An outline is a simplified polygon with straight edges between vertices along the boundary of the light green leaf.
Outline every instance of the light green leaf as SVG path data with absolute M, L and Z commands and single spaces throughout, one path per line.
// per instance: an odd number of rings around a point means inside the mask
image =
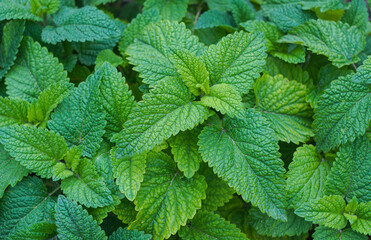
M 218 44 L 209 46 L 208 50 L 204 53 L 203 57 L 206 67 L 209 72 L 211 85 L 224 83 L 232 85 L 241 93 L 247 93 L 249 89 L 251 89 L 254 81 L 259 75 L 265 62 L 266 55 L 265 50 L 264 35 L 261 33 L 253 33 L 249 34 L 241 31 L 224 37 Z
M 18 54 L 18 49 L 23 38 L 23 33 L 25 29 L 25 25 L 24 21 L 20 20 L 14 20 L 8 22 L 4 25 L 3 32 L 1 36 L 0 47 L 0 79 L 2 79 L 8 71 L 13 65 L 16 58 L 17 52 Z M 1 8 L 1 1 L 0 3 L 0 10 Z
M 28 109 L 30 105 L 29 103 L 24 100 L 18 99 L 17 98 L 13 99 L 0 97 L 0 127 L 4 127 L 17 124 L 24 124 L 28 122 L 27 115 Z
M 53 167 L 63 158 L 67 151 L 67 145 L 63 138 L 55 133 L 41 128 L 37 128 L 33 126 L 19 125 L 12 126 L 0 129 L 1 142 L 4 146 L 6 151 L 22 165 L 31 171 L 44 178 L 51 178 L 53 174 Z
M 313 237 L 314 240 L 367 240 L 368 238 L 367 236 L 356 232 L 350 229 L 350 228 L 339 230 L 334 229 L 323 226 L 317 226 L 315 230 Z
M 268 75 L 264 75 L 256 81 L 254 88 L 257 101 L 255 108 L 263 113 L 262 114 L 271 124 L 277 135 L 279 140 L 287 142 L 292 142 L 296 144 L 307 141 L 313 134 L 311 127 L 312 119 L 312 111 L 309 105 L 306 101 L 306 96 L 308 92 L 307 88 L 302 84 L 295 81 L 290 81 L 281 75 L 276 75 L 274 78 Z
M 185 240 L 207 240 L 212 239 L 235 240 L 247 240 L 245 234 L 241 233 L 240 229 L 233 224 L 214 213 L 205 211 L 199 211 L 191 221 L 186 225 L 180 229 L 179 234 L 180 237 Z
M 135 66 L 134 69 L 140 73 L 140 77 L 143 78 L 143 82 L 148 84 L 152 87 L 160 80 L 168 76 L 175 77 L 179 75 L 177 72 L 175 67 L 170 58 L 173 52 L 180 49 L 186 50 L 198 56 L 202 53 L 204 46 L 198 40 L 196 36 L 192 35 L 191 31 L 187 29 L 184 23 L 172 22 L 165 20 L 156 23 L 152 23 L 145 27 L 142 33 L 138 36 L 136 41 L 128 47 L 126 52 L 129 56 L 128 59 L 131 64 Z
M 285 204 L 285 187 L 283 162 L 279 159 L 278 142 L 273 131 L 269 126 L 269 124 L 259 113 L 252 110 L 247 110 L 240 119 L 232 119 L 226 116 L 222 123 L 206 126 L 199 137 L 199 141 L 200 151 L 204 161 L 208 162 L 209 166 L 232 187 L 240 194 L 245 201 L 251 201 L 253 206 L 258 206 L 262 212 L 266 212 L 270 216 L 276 219 L 286 220 Z
M 242 112 L 244 108 L 242 101 L 242 97 L 238 91 L 233 85 L 229 84 L 222 83 L 215 85 L 210 88 L 210 93 L 201 98 L 201 103 L 205 106 L 211 107 L 223 114 L 228 114 L 231 118 L 235 116 Z
M 190 52 L 186 50 L 178 50 L 170 57 L 173 62 L 175 67 L 181 78 L 193 94 L 197 96 L 200 95 L 202 91 L 207 94 L 209 93 L 209 74 L 201 58 Z
M 351 222 L 351 228 L 356 231 L 361 233 L 370 235 L 371 233 L 371 202 L 367 202 L 369 203 L 361 203 L 359 204 L 357 209 L 355 212 L 355 214 L 357 217 L 354 223 Z
M 92 6 L 86 6 L 82 8 L 75 8 L 63 7 L 54 17 L 55 26 L 50 25 L 43 29 L 42 34 L 42 40 L 47 43 L 55 44 L 66 40 L 70 42 L 77 42 L 94 41 L 107 39 L 117 37 L 120 35 L 120 31 L 113 20 L 108 17 L 105 13 Z
M 362 32 L 358 30 L 355 26 L 350 27 L 347 23 L 328 21 L 317 19 L 319 20 L 311 20 L 291 31 L 289 35 L 284 36 L 280 41 L 283 42 L 299 44 L 308 47 L 308 49 L 315 53 L 327 56 L 332 63 L 339 68 L 343 66 L 358 62 L 360 59 L 356 56 L 365 48 L 365 38 Z
M 102 105 L 105 113 L 105 117 L 107 124 L 105 128 L 107 137 L 112 137 L 113 134 L 122 131 L 123 125 L 127 120 L 129 115 L 132 111 L 136 104 L 129 88 L 125 81 L 126 79 L 117 70 L 117 69 L 108 63 L 103 63 L 103 65 L 96 70 L 102 72 L 101 79 L 101 83 L 99 88 L 101 99 Z
M 235 23 L 233 22 L 233 18 L 226 12 L 219 11 L 219 10 L 212 9 L 202 13 L 199 18 L 195 25 L 195 29 L 206 29 L 210 28 L 221 27 L 225 29 L 230 31 L 234 30 Z
M 351 1 L 349 5 L 350 5 L 349 9 L 346 10 L 341 20 L 342 22 L 347 23 L 351 26 L 355 26 L 360 30 L 364 32 L 365 31 L 367 27 L 368 17 L 368 13 L 366 4 L 364 0 L 354 0 L 352 1 Z
M 19 182 L 24 177 L 28 175 L 28 170 L 18 162 L 12 157 L 10 155 L 4 148 L 4 146 L 0 144 L 0 200 L 3 196 L 4 192 L 8 186 L 10 186 L 14 187 L 18 181 Z
M 146 154 L 136 155 L 133 157 L 129 157 L 117 158 L 117 153 L 116 155 L 117 148 L 113 148 L 111 151 L 111 157 L 113 172 L 116 179 L 116 184 L 119 185 L 120 191 L 125 194 L 128 200 L 133 201 L 135 198 L 143 180 L 143 176 L 145 171 L 146 163 Z
M 331 169 L 326 186 L 326 193 L 329 195 L 343 195 L 344 197 L 351 198 L 355 197 L 362 202 L 367 202 L 371 201 L 371 145 L 369 140 L 364 136 L 355 140 L 354 142 L 341 146 L 338 153 L 336 161 Z
M 98 148 L 99 148 L 106 123 L 105 118 L 105 114 L 100 104 L 99 93 L 99 88 L 102 77 L 102 71 L 98 70 L 93 74 L 92 74 L 76 88 L 73 89 L 68 97 L 66 97 L 53 113 L 49 122 L 48 120 L 48 127 L 61 135 L 65 138 L 70 147 L 73 146 L 83 146 L 83 155 L 89 157 L 93 156 Z
M 52 14 L 58 11 L 60 6 L 60 0 L 30 0 L 30 9 L 32 13 L 38 16 L 42 16 L 44 14 Z
M 6 20 L 19 19 L 31 20 L 38 21 L 43 20 L 39 17 L 32 14 L 27 4 L 28 1 L 16 0 L 3 0 L 1 1 L 0 2 L 0 21 Z
M 287 173 L 287 198 L 290 206 L 296 209 L 305 203 L 313 199 L 320 198 L 324 196 L 325 185 L 327 178 L 327 176 L 330 171 L 330 164 L 323 158 L 321 156 L 313 145 L 304 145 L 298 148 L 294 154 L 293 159 L 289 166 L 289 170 Z
M 99 239 L 102 240 L 107 239 L 103 230 L 99 227 L 98 223 L 93 220 L 92 216 L 88 215 L 88 212 L 75 202 L 66 197 L 62 195 L 59 195 L 57 203 L 55 206 L 55 215 L 58 234 L 58 238 L 62 240 L 76 240 L 80 239 L 89 240 Z
M 157 9 L 161 18 L 162 19 L 166 19 L 172 21 L 181 21 L 184 16 L 186 15 L 187 11 L 188 4 L 188 0 L 175 0 L 171 1 L 165 0 L 148 0 L 144 2 L 143 8 L 143 12 L 152 10 L 153 9 Z
M 107 49 L 100 51 L 100 52 L 97 56 L 95 62 L 96 67 L 100 67 L 104 62 L 109 62 L 112 66 L 116 67 L 124 63 L 123 58 L 115 54 L 112 50 L 108 49 Z
M 167 155 L 163 153 L 149 153 L 147 161 L 147 166 L 144 180 L 135 202 L 138 213 L 135 221 L 129 225 L 129 229 L 135 229 L 142 230 L 148 233 L 152 234 L 154 240 L 167 238 L 176 233 L 181 226 L 186 224 L 187 220 L 192 218 L 196 214 L 196 210 L 201 207 L 201 200 L 205 198 L 205 190 L 207 186 L 204 178 L 200 175 L 196 174 L 190 179 L 186 178 L 177 170 L 175 162 Z
M 0 239 L 27 239 L 18 236 L 24 235 L 26 236 L 32 228 L 41 223 L 53 223 L 55 201 L 51 197 L 57 189 L 50 193 L 48 193 L 46 188 L 43 183 L 42 180 L 35 176 L 24 179 L 15 186 L 6 191 L 0 203 Z M 40 232 L 38 234 L 39 239 L 44 239 L 47 237 Z
M 151 149 L 160 144 L 163 140 L 167 139 L 181 131 L 193 128 L 204 121 L 208 116 L 208 109 L 200 104 L 192 102 L 192 96 L 189 90 L 179 78 L 166 78 L 159 82 L 156 86 L 149 94 L 145 94 L 142 101 L 138 103 L 137 107 L 129 117 L 129 120 L 125 123 L 122 131 L 114 137 L 119 148 L 117 152 L 118 155 L 129 155 L 138 154 Z
M 371 101 L 371 91 L 365 84 L 359 83 L 354 83 L 351 75 L 348 75 L 332 82 L 330 86 L 321 97 L 318 102 L 318 106 L 315 110 L 314 120 L 313 125 L 315 134 L 316 145 L 318 149 L 326 152 L 342 144 L 353 141 L 356 137 L 364 134 L 371 118 L 371 109 L 370 105 Z
M 63 70 L 63 65 L 59 63 L 58 58 L 53 57 L 53 55 L 48 52 L 47 48 L 41 46 L 38 42 L 34 42 L 31 38 L 25 38 L 22 43 L 18 57 L 14 65 L 8 73 L 6 77 L 7 93 L 11 98 L 21 98 L 29 101 L 33 101 L 37 99 L 41 92 L 54 83 L 59 82 L 68 83 L 67 72 Z
M 197 145 L 198 139 L 198 135 L 201 133 L 199 128 L 194 129 L 181 132 L 176 135 L 168 140 L 169 144 L 171 147 L 171 151 L 174 157 L 174 161 L 176 162 L 178 167 L 184 174 L 187 178 L 191 178 L 199 168 L 202 161 L 201 155 L 199 154 Z
M 105 183 L 103 178 L 98 174 L 94 165 L 87 158 L 82 158 L 79 163 L 76 167 L 76 169 L 72 169 L 74 173 L 74 175 L 68 178 L 62 180 L 61 185 L 64 194 L 65 194 L 70 198 L 75 201 L 77 201 L 87 207 L 92 207 L 94 208 L 107 206 L 111 204 L 113 200 L 110 190 L 107 187 Z
M 129 230 L 126 228 L 122 229 L 121 227 L 115 231 L 109 238 L 109 240 L 149 240 L 153 237 L 149 234 L 145 234 L 143 231 L 139 231 L 135 229 L 133 230 Z
M 123 223 L 128 224 L 134 221 L 136 217 L 137 213 L 134 203 L 125 198 L 124 198 L 119 205 L 115 206 L 115 208 L 113 211 L 113 213 L 118 217 L 116 218 L 120 219 Z
M 294 212 L 299 216 L 305 218 L 305 220 L 313 222 L 315 224 L 320 224 L 331 228 L 338 229 L 342 229 L 347 225 L 347 221 L 343 214 L 345 210 L 346 205 L 345 201 L 342 196 L 336 195 L 326 196 L 317 199 L 311 200 L 300 207 Z
M 313 0 L 304 0 L 300 1 L 303 7 L 303 9 L 307 10 L 312 9 L 319 9 L 321 13 L 322 12 L 325 13 L 326 11 L 333 10 L 342 10 L 347 8 L 347 6 L 345 2 L 341 0 L 323 0 L 319 1 Z

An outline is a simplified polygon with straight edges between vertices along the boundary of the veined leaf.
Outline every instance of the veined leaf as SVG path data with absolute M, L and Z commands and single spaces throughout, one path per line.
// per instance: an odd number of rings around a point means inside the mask
M 179 234 L 180 237 L 185 240 L 206 240 L 213 239 L 236 240 L 247 240 L 245 234 L 241 233 L 240 229 L 233 224 L 216 214 L 212 212 L 203 211 L 199 211 L 189 223 L 180 229 Z
M 60 6 L 60 0 L 30 0 L 30 9 L 32 13 L 38 16 L 42 16 L 44 14 L 49 13 L 47 14 L 52 14 L 58 11 Z
M 73 240 L 84 239 L 89 240 L 98 239 L 102 240 L 107 239 L 103 230 L 99 227 L 98 223 L 93 220 L 92 216 L 88 215 L 88 212 L 75 202 L 64 196 L 60 195 L 58 198 L 57 204 L 55 206 L 55 214 L 56 222 L 58 233 L 58 238 L 62 240 Z
M 260 72 L 262 71 L 262 67 L 265 63 L 266 54 L 265 51 L 264 35 L 261 33 L 253 33 L 249 34 L 241 31 L 228 35 L 215 45 L 211 45 L 204 53 L 203 58 L 207 69 L 210 75 L 210 84 L 212 85 L 224 83 L 232 85 L 241 93 L 246 93 L 252 88 L 254 80 L 258 77 Z
M 166 19 L 172 21 L 181 21 L 184 16 L 186 15 L 188 4 L 188 0 L 176 0 L 172 1 L 164 0 L 148 0 L 144 2 L 143 8 L 143 12 L 152 10 L 153 9 L 157 9 L 161 18 L 162 19 Z
M 63 138 L 55 133 L 54 132 L 32 126 L 21 125 L 21 126 L 16 125 L 0 129 L 1 142 L 12 157 L 28 169 L 44 178 L 51 178 L 53 174 L 53 167 L 64 157 L 67 152 L 67 145 Z
M 40 93 L 52 84 L 58 82 L 68 83 L 67 72 L 63 70 L 63 65 L 58 62 L 58 59 L 53 56 L 46 48 L 41 46 L 38 42 L 34 42 L 31 38 L 25 38 L 22 42 L 19 55 L 14 65 L 8 73 L 6 77 L 7 92 L 10 97 L 14 98 L 18 97 L 28 101 L 32 101 L 37 99 Z
M 355 212 L 355 214 L 357 217 L 355 221 L 352 223 L 351 221 L 351 228 L 356 231 L 361 233 L 370 235 L 371 233 L 371 202 L 366 202 L 368 203 L 361 203 L 359 204 L 357 209 Z
M 0 97 L 0 127 L 3 127 L 18 124 L 24 124 L 28 122 L 27 115 L 28 109 L 30 105 L 27 101 L 19 99 L 13 99 Z
M 147 150 L 150 150 L 157 145 L 161 144 L 164 139 L 167 139 L 181 131 L 193 128 L 204 121 L 208 116 L 208 109 L 200 104 L 192 102 L 192 96 L 189 90 L 179 78 L 166 78 L 159 82 L 149 94 L 145 94 L 142 101 L 138 103 L 137 107 L 129 117 L 129 120 L 125 123 L 122 131 L 113 137 L 119 147 L 117 154 L 122 156 L 127 155 L 139 154 Z
M 285 190 L 283 162 L 279 159 L 278 142 L 273 131 L 269 126 L 269 124 L 259 113 L 252 110 L 246 110 L 242 117 L 237 119 L 226 117 L 221 124 L 206 126 L 199 137 L 199 141 L 200 151 L 204 161 L 208 162 L 209 166 L 232 187 L 240 194 L 245 201 L 251 201 L 252 205 L 259 207 L 261 211 L 276 219 L 286 220 L 285 204 Z
M 96 58 L 95 63 L 96 67 L 100 67 L 104 62 L 108 62 L 109 63 L 113 66 L 116 67 L 123 63 L 124 62 L 123 58 L 115 54 L 112 50 L 108 49 L 106 49 L 101 51 L 100 51 Z
M 340 147 L 336 161 L 331 169 L 326 186 L 326 193 L 329 195 L 343 195 L 344 197 L 351 198 L 355 197 L 362 202 L 367 202 L 371 201 L 371 143 L 364 135 L 363 137 L 358 138 L 353 142 Z
M 345 210 L 346 205 L 345 201 L 342 196 L 337 195 L 325 196 L 324 197 L 312 200 L 304 204 L 294 212 L 299 216 L 303 217 L 306 221 L 311 221 L 315 224 L 320 224 L 331 228 L 338 229 L 342 229 L 347 225 L 347 221 L 343 214 Z
M 152 234 L 154 240 L 168 238 L 171 234 L 175 234 L 181 225 L 185 225 L 187 220 L 192 218 L 196 214 L 196 210 L 201 207 L 201 200 L 205 198 L 206 183 L 201 175 L 196 174 L 190 179 L 186 178 L 180 174 L 179 170 L 177 170 L 175 162 L 167 155 L 163 153 L 149 153 L 147 160 L 147 166 L 146 171 L 142 185 L 135 202 L 138 213 L 135 221 L 129 225 L 129 229 L 139 229 Z
M 153 237 L 149 234 L 145 234 L 143 231 L 139 231 L 135 229 L 133 230 L 129 230 L 126 228 L 122 229 L 121 227 L 115 231 L 109 238 L 109 240 L 149 240 Z
M 32 20 L 36 21 L 40 21 L 43 20 L 39 17 L 31 13 L 31 11 L 27 5 L 27 2 L 24 3 L 22 0 L 4 0 L 0 1 L 0 21 L 6 20 L 19 19 Z
M 94 41 L 108 39 L 113 37 L 117 37 L 120 35 L 120 31 L 113 20 L 108 17 L 105 13 L 92 6 L 87 6 L 78 9 L 66 7 L 62 8 L 54 17 L 55 26 L 48 26 L 42 30 L 42 40 L 47 43 L 55 44 L 66 40 L 70 42 L 77 42 Z
M 220 27 L 229 31 L 235 30 L 234 29 L 235 24 L 234 24 L 232 16 L 226 12 L 223 12 L 215 9 L 211 9 L 202 13 L 199 18 L 195 25 L 195 29 L 215 29 L 216 27 Z
M 320 226 L 316 227 L 315 232 L 313 235 L 313 239 L 316 240 L 367 240 L 368 238 L 367 236 L 356 232 L 349 228 L 340 230 L 335 230 L 337 229 L 330 228 L 323 226 Z
M 359 30 L 364 31 L 366 30 L 367 26 L 368 18 L 368 14 L 367 7 L 365 1 L 359 0 L 354 0 L 349 3 L 350 7 L 346 10 L 341 20 L 342 22 L 347 23 L 351 26 L 356 26 Z
M 289 35 L 285 36 L 279 41 L 298 44 L 308 47 L 312 52 L 327 56 L 332 63 L 339 68 L 345 65 L 348 65 L 359 61 L 360 60 L 357 56 L 364 48 L 366 42 L 363 33 L 354 26 L 350 27 L 348 24 L 344 24 L 340 22 L 327 21 L 318 19 L 320 20 L 311 20 L 291 31 Z
M 130 201 L 126 198 L 122 199 L 120 204 L 116 206 L 113 212 L 117 217 L 119 219 L 123 222 L 123 223 L 128 224 L 134 221 L 136 217 L 137 213 L 134 203 Z
M 254 7 L 249 1 L 241 0 L 230 0 L 227 2 L 229 2 L 234 20 L 237 25 L 248 20 L 256 19 L 255 18 L 255 11 Z

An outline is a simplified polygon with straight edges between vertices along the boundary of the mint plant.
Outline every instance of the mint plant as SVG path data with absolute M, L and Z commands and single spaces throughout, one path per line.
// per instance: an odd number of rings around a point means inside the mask
M 304 0 L 137 0 L 133 1 L 95 0 L 0 0 L 0 239 L 123 240 L 201 239 L 300 240 L 367 240 L 371 235 L 371 96 L 371 26 L 369 20 L 369 2 L 362 0 L 343 1 L 337 0 L 308 1 Z

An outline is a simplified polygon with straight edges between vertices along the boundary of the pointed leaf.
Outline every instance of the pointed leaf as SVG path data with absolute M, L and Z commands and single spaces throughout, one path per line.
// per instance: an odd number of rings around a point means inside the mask
M 0 3 L 0 21 L 6 20 L 17 19 L 22 19 L 29 20 L 40 21 L 43 20 L 39 17 L 31 13 L 31 11 L 26 3 L 28 3 L 21 0 L 2 0 Z
M 186 15 L 187 11 L 188 4 L 188 0 L 175 0 L 171 1 L 165 0 L 146 0 L 143 6 L 143 11 L 149 11 L 153 9 L 157 9 L 161 17 L 161 19 L 167 19 L 171 21 L 181 21 L 184 16 Z
M 122 229 L 121 227 L 115 231 L 109 238 L 109 240 L 149 240 L 152 238 L 150 234 L 146 234 L 142 231 L 139 231 L 135 229 L 133 230 L 129 230 L 126 228 Z
M 0 127 L 4 127 L 17 124 L 24 124 L 28 122 L 27 115 L 28 109 L 30 105 L 29 103 L 23 100 L 19 99 L 12 99 L 0 97 Z
M 350 228 L 339 230 L 334 229 L 323 226 L 320 226 L 316 227 L 315 232 L 313 235 L 313 239 L 316 240 L 367 240 L 368 238 L 367 236 L 356 232 L 350 229 Z
M 359 30 L 364 31 L 366 30 L 368 21 L 368 13 L 367 9 L 366 2 L 362 0 L 354 0 L 350 2 L 350 6 L 345 12 L 341 20 L 342 22 L 347 23 L 351 26 L 356 26 Z
M 361 233 L 370 235 L 371 233 L 371 202 L 367 202 L 369 203 L 360 203 L 356 211 L 355 212 L 355 216 L 356 214 L 357 218 L 353 224 L 351 221 L 351 228 L 356 231 Z

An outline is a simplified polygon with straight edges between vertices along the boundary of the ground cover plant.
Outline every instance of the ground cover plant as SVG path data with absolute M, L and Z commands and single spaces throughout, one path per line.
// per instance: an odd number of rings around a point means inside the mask
M 371 234 L 371 59 L 371 25 L 369 21 L 369 2 L 361 0 L 344 1 L 338 0 L 146 0 L 129 1 L 99 0 L 0 0 L 0 239 L 123 240 L 201 239 L 300 240 L 368 240 Z

